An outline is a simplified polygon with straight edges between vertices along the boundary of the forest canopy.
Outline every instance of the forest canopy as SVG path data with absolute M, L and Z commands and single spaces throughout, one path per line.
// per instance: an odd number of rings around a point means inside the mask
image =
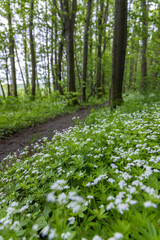
M 92 96 L 98 96 L 98 99 L 105 94 L 109 96 L 112 66 L 112 53 L 114 22 L 114 11 L 115 5 L 114 1 L 108 0 L 75 0 L 71 1 L 63 0 L 48 0 L 44 1 L 40 0 L 25 0 L 21 1 L 17 0 L 1 0 L 0 5 L 0 16 L 1 20 L 0 27 L 0 73 L 1 95 L 5 96 L 9 95 L 18 96 L 18 86 L 23 84 L 24 93 L 31 95 L 34 100 L 34 96 L 41 93 L 42 84 L 46 95 L 51 94 L 51 92 L 57 91 L 61 94 L 68 92 L 72 92 L 77 93 L 79 99 L 86 101 Z M 158 0 L 151 1 L 147 0 L 128 0 L 127 34 L 128 38 L 127 45 L 125 67 L 123 82 L 123 92 L 130 90 L 152 91 L 159 86 L 160 71 L 160 4 Z

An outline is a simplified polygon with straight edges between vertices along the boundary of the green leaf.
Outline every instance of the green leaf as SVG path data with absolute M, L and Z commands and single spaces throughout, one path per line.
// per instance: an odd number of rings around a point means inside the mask
M 36 224 L 38 225 L 38 230 L 44 228 L 47 224 L 47 222 L 44 216 L 42 216 L 38 218 L 35 223 Z

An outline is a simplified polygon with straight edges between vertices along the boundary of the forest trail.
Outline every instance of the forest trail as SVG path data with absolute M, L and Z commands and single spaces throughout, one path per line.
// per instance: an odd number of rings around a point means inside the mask
M 20 152 L 21 151 L 27 146 L 31 146 L 31 143 L 35 143 L 36 142 L 44 137 L 46 137 L 49 139 L 51 139 L 54 133 L 54 131 L 61 131 L 70 127 L 75 125 L 75 120 L 74 122 L 73 117 L 79 117 L 79 120 L 82 120 L 86 118 L 90 113 L 92 108 L 96 109 L 108 105 L 108 101 L 101 104 L 100 105 L 90 106 L 80 109 L 77 112 L 71 113 L 56 117 L 38 125 L 24 129 L 22 129 L 16 133 L 15 133 L 11 136 L 3 138 L 5 139 L 0 139 L 0 161 L 1 161 L 9 154 L 14 152 L 18 153 L 18 148 Z

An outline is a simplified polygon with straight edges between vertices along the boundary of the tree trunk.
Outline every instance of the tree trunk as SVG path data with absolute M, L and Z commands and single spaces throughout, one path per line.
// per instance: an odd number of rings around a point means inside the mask
M 21 75 L 24 87 L 25 94 L 27 94 L 27 89 L 24 77 L 21 66 L 19 58 L 18 53 L 16 46 L 15 45 L 15 50 L 17 58 L 18 65 L 20 70 Z
M 63 4 L 61 1 L 61 6 L 63 14 L 63 22 L 65 30 L 66 45 L 67 55 L 67 63 L 68 81 L 67 88 L 69 92 L 76 92 L 75 81 L 75 74 L 74 51 L 74 27 L 75 17 L 77 6 L 77 0 L 72 0 L 72 10 L 70 13 L 70 8 L 68 0 L 63 0 Z
M 0 80 L 0 85 L 3 97 L 5 98 L 5 94 L 3 86 L 1 81 Z
M 29 86 L 30 88 L 29 84 L 29 80 L 28 65 L 28 61 L 27 63 L 28 59 L 27 46 L 27 26 L 26 21 L 25 14 L 22 14 L 23 22 L 23 27 L 24 31 L 23 36 L 23 46 L 24 44 L 23 48 L 24 50 L 24 54 L 25 70 L 26 86 L 26 93 L 30 92 L 29 91 Z M 23 13 L 23 8 L 24 10 L 23 6 L 21 10 Z
M 23 42 L 24 44 L 24 52 L 25 64 L 25 68 L 26 82 L 27 94 L 29 90 L 29 84 L 30 86 L 29 81 L 28 67 L 27 56 L 27 39 L 26 41 L 27 37 L 26 30 L 25 28 L 25 34 Z
M 51 63 L 51 72 L 52 74 L 53 88 L 55 92 L 55 80 L 54 65 L 54 50 L 53 45 L 54 39 L 53 38 L 54 34 L 53 36 L 54 23 L 54 19 L 53 18 L 54 14 L 53 7 L 52 8 L 52 21 L 51 36 L 51 61 L 50 59 Z
M 49 35 L 48 22 L 48 3 L 46 0 L 46 48 L 47 62 L 47 78 L 48 78 L 47 80 L 48 84 L 48 88 L 49 94 L 51 94 L 51 90 L 50 77 L 50 68 L 49 53 L 49 46 L 48 41 L 49 43 L 48 39 Z
M 62 27 L 61 40 L 59 44 L 58 57 L 57 71 L 57 75 L 58 83 L 57 82 L 58 86 L 58 89 L 61 94 L 64 94 L 63 89 L 60 82 L 61 82 L 62 78 L 61 80 L 62 69 L 61 71 L 62 67 L 63 52 L 64 44 L 65 30 L 63 25 Z
M 106 5 L 104 14 L 103 19 L 103 27 L 104 25 L 103 30 L 103 34 L 104 38 L 103 43 L 102 56 L 102 58 L 104 53 L 105 53 L 107 41 L 106 38 L 106 25 L 108 20 L 109 12 L 109 0 L 107 0 L 107 4 Z M 105 72 L 103 68 L 102 70 L 101 79 L 102 93 L 104 96 L 105 92 Z
M 9 45 L 10 57 L 11 65 L 12 81 L 13 94 L 16 98 L 18 96 L 17 91 L 16 75 L 15 62 L 15 55 L 14 50 L 15 44 L 13 35 L 12 22 L 11 11 L 10 4 L 10 0 L 8 3 L 8 17 L 9 33 Z
M 159 42 L 160 44 L 160 2 L 158 5 L 158 22 L 157 20 L 158 26 L 157 25 L 158 28 L 158 36 Z M 157 87 L 159 81 L 158 80 L 158 76 L 160 76 L 160 74 L 158 69 L 157 68 L 154 75 L 155 83 L 155 87 Z M 156 61 L 155 61 L 157 66 L 159 66 L 159 62 L 160 50 L 160 45 L 159 43 L 156 54 Z
M 142 0 L 142 30 L 142 59 L 141 72 L 142 76 L 141 81 L 141 90 L 142 92 L 146 92 L 147 88 L 147 59 L 146 55 L 147 49 L 147 43 L 148 31 L 147 27 L 148 29 L 148 22 L 147 18 L 148 16 L 147 5 L 146 0 Z
M 133 81 L 133 77 L 134 63 L 134 58 L 132 58 L 130 62 L 130 67 L 129 80 L 129 89 L 131 90 L 132 89 Z
M 102 95 L 102 91 L 101 78 L 101 67 L 102 53 L 102 49 L 101 51 L 102 45 L 102 26 L 103 12 L 104 4 L 103 0 L 100 0 L 100 10 L 98 18 L 98 32 L 99 30 L 98 39 L 98 52 L 97 59 L 98 57 L 97 70 L 96 81 L 97 95 L 99 99 Z
M 87 81 L 86 79 L 87 75 L 87 71 L 88 55 L 88 33 L 90 22 L 91 11 L 92 5 L 92 0 L 88 0 L 87 13 L 85 23 L 84 41 L 83 52 L 83 64 L 82 81 L 82 101 L 86 101 L 86 85 Z
M 11 96 L 10 86 L 9 81 L 9 75 L 8 62 L 8 55 L 6 49 L 5 52 L 6 56 L 5 61 L 5 71 L 7 83 L 7 96 Z
M 30 29 L 29 27 L 30 35 L 30 44 L 31 56 L 32 72 L 31 91 L 31 97 L 34 101 L 35 98 L 36 88 L 36 65 L 35 48 L 34 36 L 33 31 L 34 26 L 33 23 L 33 17 L 34 13 L 33 15 L 34 7 L 34 0 L 31 0 L 30 3 Z
M 117 106 L 123 103 L 122 92 L 123 80 L 125 61 L 126 50 L 127 40 L 127 0 L 116 0 L 115 3 L 115 10 L 114 31 L 113 47 L 112 58 L 112 68 L 111 89 L 111 97 L 110 102 L 111 110 Z

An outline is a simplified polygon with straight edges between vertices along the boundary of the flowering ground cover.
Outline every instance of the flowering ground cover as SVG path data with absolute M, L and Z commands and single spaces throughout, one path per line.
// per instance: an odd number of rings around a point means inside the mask
M 16 159 L 16 156 L 9 156 L 3 161 L 8 162 L 8 166 L 0 175 L 0 205 L 1 209 L 0 214 L 0 239 L 15 240 L 19 239 L 26 240 L 30 239 L 87 240 L 117 240 L 122 239 L 126 240 L 130 239 L 141 240 L 160 240 L 160 198 L 159 194 L 160 186 L 160 134 L 159 130 L 160 124 L 160 102 L 156 102 L 148 104 L 140 104 L 140 98 L 130 105 L 129 96 L 124 107 L 123 106 L 111 113 L 107 107 L 91 114 L 85 123 L 78 125 L 63 132 L 56 132 L 50 143 L 46 138 L 43 146 L 36 145 L 37 151 L 32 157 L 24 158 L 28 148 L 22 152 L 20 159 Z M 10 162 L 15 158 L 16 162 L 13 167 L 9 167 Z

